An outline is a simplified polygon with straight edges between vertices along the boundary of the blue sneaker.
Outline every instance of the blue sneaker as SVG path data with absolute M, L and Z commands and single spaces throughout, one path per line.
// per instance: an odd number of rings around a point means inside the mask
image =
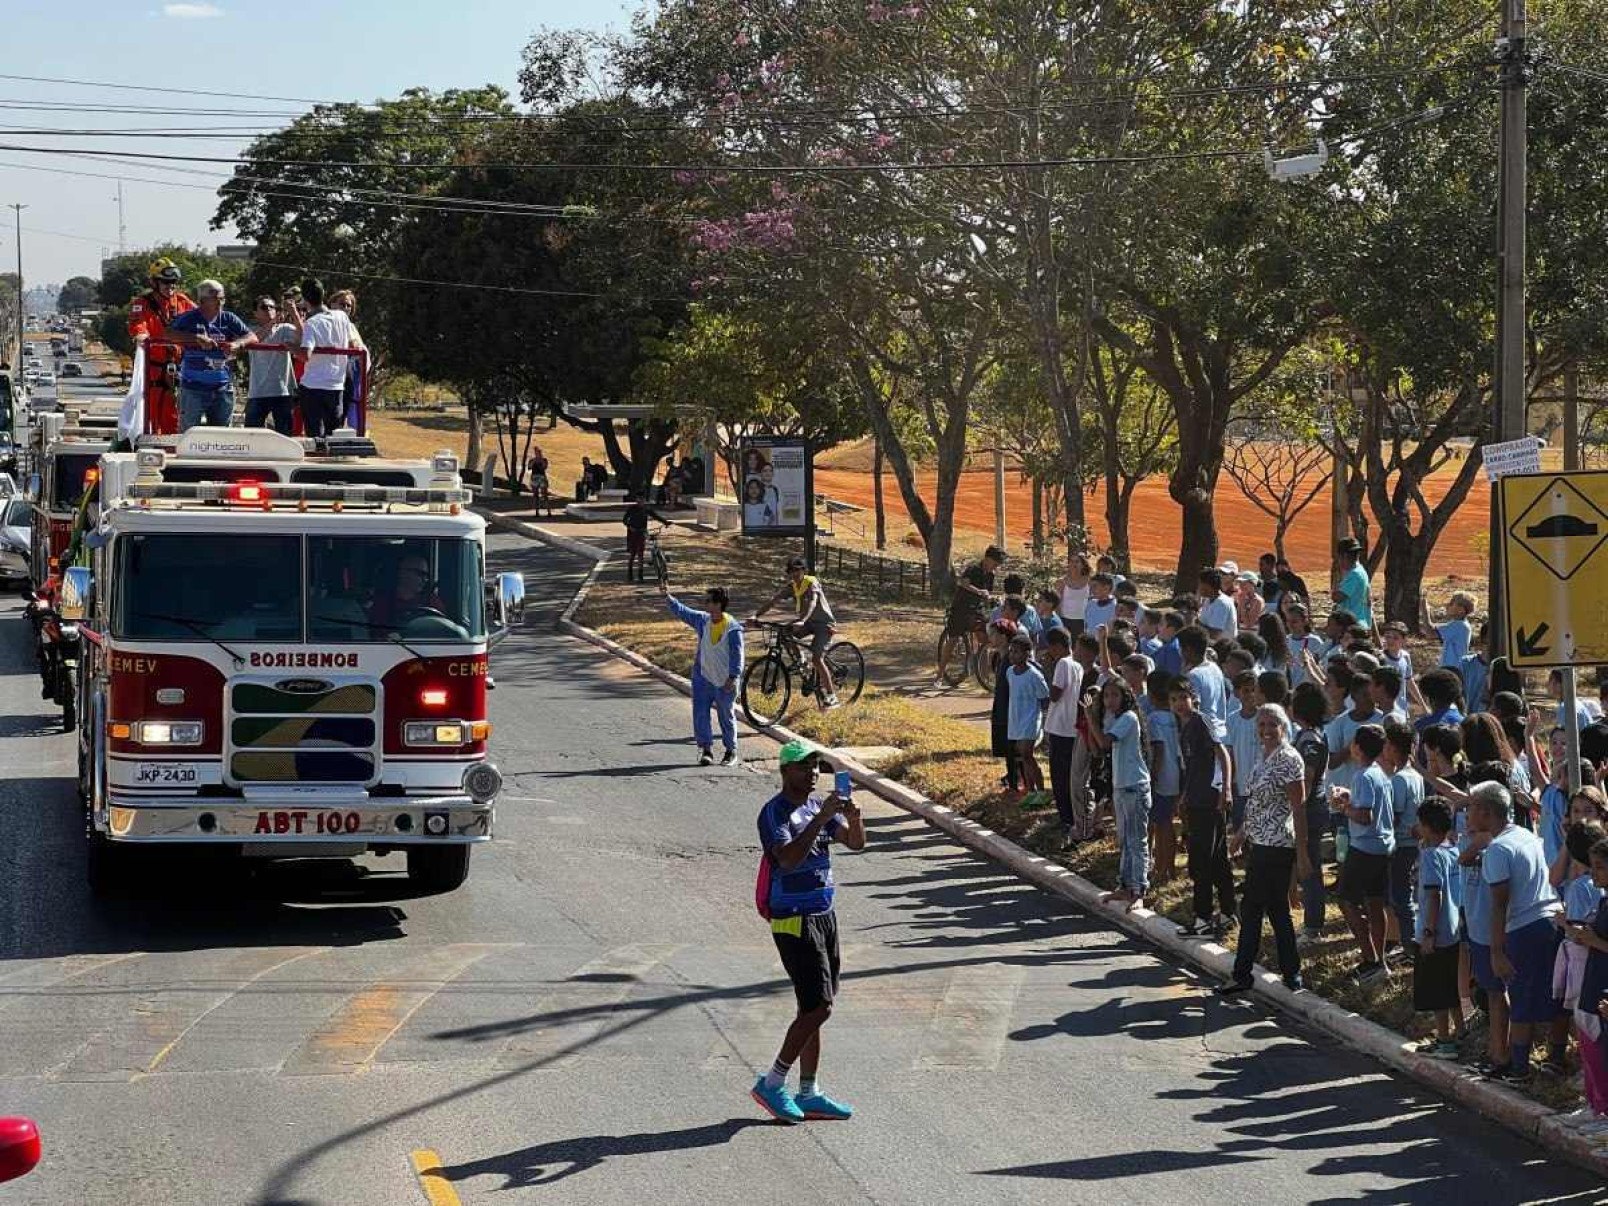
M 837 1101 L 822 1093 L 815 1093 L 808 1095 L 802 1095 L 794 1099 L 794 1103 L 806 1120 L 846 1120 L 852 1117 L 853 1108 Z
M 763 1075 L 756 1082 L 751 1092 L 752 1099 L 778 1121 L 790 1124 L 804 1121 L 806 1116 L 784 1084 L 775 1088 L 767 1088 Z

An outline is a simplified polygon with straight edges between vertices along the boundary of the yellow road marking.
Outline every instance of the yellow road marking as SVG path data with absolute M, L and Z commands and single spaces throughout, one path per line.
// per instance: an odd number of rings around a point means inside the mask
M 349 1073 L 367 1065 L 385 1044 L 433 995 L 496 947 L 489 944 L 452 944 L 429 951 L 404 967 L 394 979 L 374 985 L 350 997 L 342 1008 L 291 1056 L 282 1069 L 287 1074 Z
M 460 1198 L 445 1176 L 440 1158 L 437 1153 L 429 1149 L 419 1149 L 411 1152 L 411 1161 L 420 1184 L 431 1206 L 461 1206 Z

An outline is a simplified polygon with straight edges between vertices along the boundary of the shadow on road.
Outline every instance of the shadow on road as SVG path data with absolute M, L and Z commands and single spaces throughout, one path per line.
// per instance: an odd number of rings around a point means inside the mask
M 489 1174 L 504 1177 L 500 1189 L 515 1189 L 548 1185 L 597 1167 L 612 1158 L 689 1150 L 726 1144 L 742 1131 L 757 1127 L 775 1127 L 776 1123 L 750 1117 L 678 1130 L 619 1135 L 595 1135 L 553 1141 L 471 1162 L 443 1167 L 443 1173 L 449 1181 L 464 1181 Z

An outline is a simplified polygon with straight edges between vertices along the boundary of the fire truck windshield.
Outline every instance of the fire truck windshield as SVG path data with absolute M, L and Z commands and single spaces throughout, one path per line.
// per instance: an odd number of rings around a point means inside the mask
M 113 565 L 112 630 L 125 639 L 365 643 L 460 641 L 484 638 L 481 553 L 472 540 L 373 536 L 308 537 L 292 534 L 136 534 L 118 540 Z

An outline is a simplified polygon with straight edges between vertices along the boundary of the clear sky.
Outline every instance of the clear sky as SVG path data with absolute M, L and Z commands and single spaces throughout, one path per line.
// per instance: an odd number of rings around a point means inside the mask
M 498 83 L 515 96 L 521 49 L 538 27 L 623 27 L 637 4 L 629 0 L 338 0 L 316 5 L 218 0 L 49 3 L 41 0 L 7 2 L 0 73 L 323 100 L 375 100 L 417 85 L 436 89 Z M 99 276 L 100 258 L 118 246 L 117 180 L 100 176 L 122 177 L 127 244 L 132 249 L 168 240 L 206 246 L 233 240 L 234 231 L 212 231 L 207 224 L 215 207 L 214 177 L 136 166 L 0 150 L 0 206 L 23 203 L 23 267 L 29 283 L 60 282 L 73 275 Z M 20 127 L 115 129 L 253 124 L 262 119 L 90 112 L 61 108 L 65 105 L 201 107 L 295 110 L 294 104 L 164 94 L 0 78 L 0 143 L 222 155 L 244 148 L 241 140 L 71 138 L 13 133 Z M 0 208 L 0 271 L 15 269 L 15 215 Z M 176 188 L 141 182 L 156 178 L 208 188 Z M 24 165 L 96 174 L 87 177 L 26 169 Z

